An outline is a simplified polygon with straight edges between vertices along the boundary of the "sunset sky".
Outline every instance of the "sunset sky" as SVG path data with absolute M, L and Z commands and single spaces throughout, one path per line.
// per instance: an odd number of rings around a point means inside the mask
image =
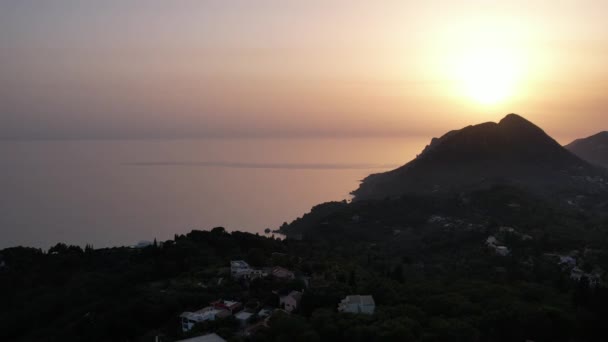
M 118 0 L 4 0 L 0 2 L 0 139 L 152 138 L 217 137 L 432 136 L 473 123 L 496 120 L 514 111 L 539 124 L 562 143 L 607 129 L 608 100 L 608 1 L 398 1 L 310 0 L 306 1 Z

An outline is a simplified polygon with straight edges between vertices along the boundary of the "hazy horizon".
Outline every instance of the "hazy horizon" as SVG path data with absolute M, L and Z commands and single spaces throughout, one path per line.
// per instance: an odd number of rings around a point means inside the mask
M 4 190 L 0 196 L 0 249 L 19 245 L 48 248 L 58 242 L 80 245 L 91 244 L 98 248 L 136 244 L 139 240 L 166 240 L 194 229 L 210 229 L 217 226 L 260 234 L 266 228 L 276 229 L 285 221 L 290 222 L 321 202 L 346 199 L 364 177 L 371 173 L 386 171 L 404 163 L 421 151 L 426 141 L 414 139 L 308 139 L 272 140 L 216 139 L 212 140 L 68 141 L 0 141 L 0 166 L 3 176 L 0 180 L 0 187 Z

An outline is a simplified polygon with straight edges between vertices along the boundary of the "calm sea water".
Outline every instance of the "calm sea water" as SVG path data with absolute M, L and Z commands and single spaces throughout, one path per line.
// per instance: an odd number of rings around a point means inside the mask
M 0 142 L 0 248 L 20 245 L 47 248 L 58 241 L 82 245 L 89 243 L 97 247 L 131 245 L 143 240 L 172 238 L 174 234 L 220 226 L 233 230 L 261 232 L 266 228 L 273 229 L 304 214 L 314 205 L 326 201 L 347 199 L 362 178 L 371 173 L 385 171 L 410 160 L 421 151 L 429 139 L 350 139 L 220 140 L 83 141 Z

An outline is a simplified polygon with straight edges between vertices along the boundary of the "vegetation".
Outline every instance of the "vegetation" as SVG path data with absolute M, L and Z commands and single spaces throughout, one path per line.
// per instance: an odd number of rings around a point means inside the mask
M 0 250 L 0 259 L 5 265 L 0 272 L 0 341 L 153 341 L 157 335 L 168 341 L 213 331 L 231 341 L 434 341 L 603 341 L 608 335 L 608 290 L 584 276 L 578 281 L 555 257 L 561 255 L 574 255 L 579 268 L 587 274 L 599 274 L 604 282 L 603 270 L 608 269 L 607 221 L 602 205 L 607 199 L 599 197 L 578 199 L 575 205 L 544 201 L 516 188 L 500 187 L 451 197 L 408 197 L 392 200 L 346 203 L 331 203 L 315 207 L 311 213 L 283 227 L 282 232 L 299 238 L 283 240 L 240 232 L 227 233 L 222 227 L 207 231 L 197 231 L 143 248 L 120 248 L 98 249 L 59 244 L 46 251 L 20 247 Z M 253 334 L 246 334 L 233 319 L 200 324 L 188 334 L 182 334 L 179 319 L 180 312 L 199 309 L 220 298 L 239 300 L 253 311 L 263 307 L 279 307 L 275 292 L 305 289 L 300 307 L 292 314 L 277 312 Z M 298 279 L 292 282 L 282 282 L 268 278 L 239 283 L 230 278 L 229 260 L 242 259 L 257 267 L 280 265 L 296 272 Z M 337 313 L 337 303 L 348 294 L 371 294 L 376 302 L 376 313 L 370 316 Z M 509 256 L 498 256 L 485 242 L 490 235 L 509 248 Z M 254 315 L 249 325 L 262 322 L 261 318 Z

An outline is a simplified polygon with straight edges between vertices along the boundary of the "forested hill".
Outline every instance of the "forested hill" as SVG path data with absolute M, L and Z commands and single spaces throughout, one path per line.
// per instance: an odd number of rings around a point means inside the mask
M 440 138 L 435 138 L 416 159 L 395 170 L 367 177 L 353 193 L 356 200 L 394 198 L 408 194 L 441 194 L 476 190 L 499 184 L 510 184 L 525 187 L 539 194 L 554 195 L 565 191 L 570 192 L 589 193 L 608 189 L 608 180 L 606 170 L 593 166 L 564 148 L 537 126 L 517 114 L 509 114 L 498 123 L 489 122 L 449 132 Z

